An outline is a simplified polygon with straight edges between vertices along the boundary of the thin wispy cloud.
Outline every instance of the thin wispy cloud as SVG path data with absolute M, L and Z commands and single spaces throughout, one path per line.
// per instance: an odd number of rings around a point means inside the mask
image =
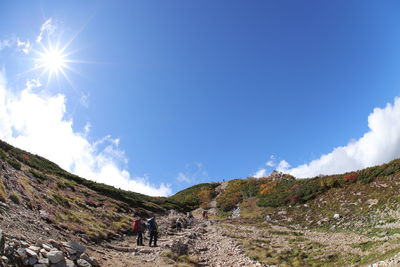
M 186 183 L 188 184 L 198 182 L 206 179 L 209 177 L 207 172 L 203 164 L 201 163 L 194 163 L 190 164 L 186 164 L 185 171 L 177 173 L 176 179 L 177 181 Z
M 40 32 L 36 39 L 36 42 L 40 43 L 46 35 L 48 37 L 51 35 L 55 32 L 56 28 L 55 24 L 53 23 L 53 19 L 51 18 L 49 18 L 41 25 Z

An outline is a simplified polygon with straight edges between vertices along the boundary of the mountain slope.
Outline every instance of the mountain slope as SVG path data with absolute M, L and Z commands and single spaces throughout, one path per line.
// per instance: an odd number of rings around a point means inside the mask
M 90 240 L 98 241 L 117 236 L 129 230 L 132 216 L 149 216 L 154 213 L 162 214 L 170 209 L 185 210 L 184 206 L 173 200 L 163 197 L 152 197 L 137 193 L 118 189 L 107 185 L 94 182 L 69 173 L 50 161 L 41 157 L 16 148 L 0 140 L 0 203 L 19 206 L 19 210 L 25 212 L 26 220 L 21 220 L 21 224 L 25 224 L 24 229 L 29 231 L 29 221 L 36 222 L 31 224 L 43 225 L 44 222 Z

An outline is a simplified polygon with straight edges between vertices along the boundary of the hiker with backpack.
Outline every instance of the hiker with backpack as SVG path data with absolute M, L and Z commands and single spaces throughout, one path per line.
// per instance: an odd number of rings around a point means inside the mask
M 146 229 L 146 225 L 145 222 L 143 222 L 141 218 L 138 219 L 133 221 L 132 226 L 133 230 L 137 233 L 137 246 L 144 246 L 143 241 L 143 233 L 144 233 Z
M 154 242 L 154 247 L 157 247 L 158 229 L 158 228 L 155 217 L 154 217 L 147 219 L 147 226 L 149 233 L 150 237 L 149 244 L 150 248 L 152 246 L 152 242 Z

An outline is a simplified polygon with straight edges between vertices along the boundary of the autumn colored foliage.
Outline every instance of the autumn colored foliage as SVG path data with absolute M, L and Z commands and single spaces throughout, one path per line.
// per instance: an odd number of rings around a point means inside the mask
M 348 182 L 352 182 L 356 181 L 359 175 L 356 173 L 349 173 L 351 174 L 347 174 L 343 176 L 343 179 Z

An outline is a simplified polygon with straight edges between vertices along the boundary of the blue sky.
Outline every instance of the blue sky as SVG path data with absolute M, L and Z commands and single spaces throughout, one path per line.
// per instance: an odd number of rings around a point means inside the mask
M 0 61 L 3 96 L 0 91 L 0 130 L 0 138 L 20 147 L 49 158 L 69 170 L 85 177 L 124 188 L 154 195 L 168 195 L 196 183 L 266 175 L 275 168 L 302 177 L 349 171 L 381 163 L 400 156 L 399 84 L 400 3 L 395 1 L 187 1 L 4 1 L 0 5 Z M 42 56 L 49 43 L 64 45 L 71 41 L 64 52 L 67 68 L 63 68 L 67 78 L 59 72 L 50 79 L 42 68 L 31 70 Z

